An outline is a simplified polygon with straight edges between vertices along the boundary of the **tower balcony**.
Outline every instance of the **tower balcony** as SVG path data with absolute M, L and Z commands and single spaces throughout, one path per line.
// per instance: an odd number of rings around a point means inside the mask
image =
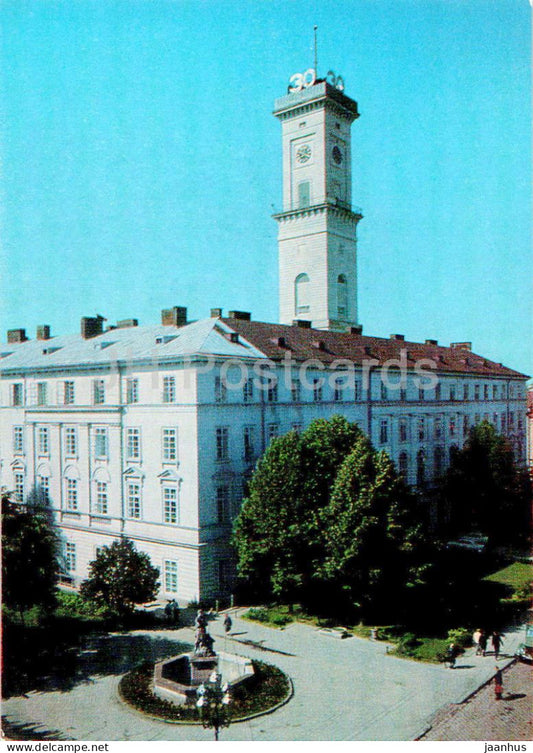
M 363 216 L 361 208 L 339 199 L 332 199 L 328 198 L 321 202 L 304 206 L 292 207 L 285 208 L 280 211 L 275 211 L 271 216 L 277 220 L 283 220 L 292 217 L 319 213 L 330 210 L 337 211 L 349 216 L 355 220 L 360 220 Z

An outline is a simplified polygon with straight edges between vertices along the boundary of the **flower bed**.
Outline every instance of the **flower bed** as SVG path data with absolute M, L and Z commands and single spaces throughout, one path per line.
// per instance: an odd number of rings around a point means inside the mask
M 237 721 L 257 714 L 266 713 L 290 698 L 292 688 L 290 680 L 279 668 L 259 661 L 253 661 L 255 673 L 249 684 L 235 689 L 229 709 L 230 721 Z M 122 699 L 129 705 L 137 710 L 166 721 L 194 724 L 200 723 L 197 709 L 194 704 L 179 706 L 157 697 L 153 692 L 152 686 L 154 663 L 146 663 L 124 675 L 119 684 L 119 692 Z

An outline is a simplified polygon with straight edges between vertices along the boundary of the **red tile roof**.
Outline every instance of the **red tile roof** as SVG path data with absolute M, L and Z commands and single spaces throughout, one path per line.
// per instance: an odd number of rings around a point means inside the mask
M 423 344 L 402 340 L 381 338 L 351 333 L 342 333 L 288 325 L 275 324 L 230 318 L 223 318 L 224 323 L 273 360 L 282 360 L 287 352 L 295 360 L 300 361 L 316 359 L 324 363 L 330 363 L 338 359 L 347 359 L 358 365 L 372 358 L 383 364 L 390 359 L 399 359 L 402 351 L 406 351 L 408 368 L 413 368 L 415 363 L 421 359 L 432 359 L 437 365 L 437 370 L 443 372 L 473 374 L 484 376 L 512 377 L 526 379 L 526 375 L 484 358 L 463 347 L 447 347 L 431 344 Z

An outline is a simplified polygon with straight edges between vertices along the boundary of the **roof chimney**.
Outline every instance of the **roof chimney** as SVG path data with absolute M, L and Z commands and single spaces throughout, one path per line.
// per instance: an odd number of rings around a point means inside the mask
M 270 339 L 271 342 L 281 348 L 287 348 L 289 347 L 287 343 L 286 338 L 283 336 L 277 336 L 279 337 L 274 337 Z
M 313 346 L 314 347 L 322 351 L 326 350 L 326 346 L 324 341 L 322 340 L 317 340 L 312 342 Z
M 50 339 L 50 325 L 38 325 L 36 331 L 36 336 L 37 340 L 46 340 Z
M 301 328 L 310 329 L 311 327 L 312 322 L 309 320 L 296 319 L 298 320 L 293 320 L 293 326 L 295 326 Z
M 8 343 L 16 343 L 28 341 L 27 340 L 25 329 L 14 329 L 7 332 L 7 339 Z
M 471 351 L 472 349 L 472 343 L 470 342 L 457 342 L 455 343 L 451 343 L 450 346 L 452 348 L 466 350 Z
M 246 321 L 250 321 L 251 319 L 251 314 L 250 312 L 238 311 L 229 311 L 228 315 L 230 319 L 234 319 Z
M 363 332 L 363 326 L 362 324 L 358 324 L 350 327 L 349 332 L 352 334 L 356 334 L 361 335 Z
M 404 341 L 405 340 L 405 336 L 402 334 L 391 334 L 390 337 L 391 340 L 402 341 Z
M 100 315 L 95 316 L 97 317 L 81 317 L 81 335 L 85 340 L 100 335 L 103 331 L 103 323 L 106 319 Z
M 210 317 L 213 318 L 221 318 L 223 314 L 223 309 L 221 308 L 211 308 L 210 313 Z
M 426 345 L 438 346 L 438 341 L 434 339 L 426 339 L 425 342 Z
M 118 321 L 116 327 L 118 328 L 122 328 L 137 327 L 138 325 L 138 319 L 132 318 L 131 319 L 127 319 Z
M 162 325 L 168 326 L 171 325 L 179 327 L 183 326 L 187 324 L 187 308 L 175 306 L 170 309 L 165 309 L 161 311 L 161 319 Z

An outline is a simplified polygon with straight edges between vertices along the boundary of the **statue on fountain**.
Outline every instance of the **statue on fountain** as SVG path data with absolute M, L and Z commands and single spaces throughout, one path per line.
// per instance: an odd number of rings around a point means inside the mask
M 202 609 L 199 609 L 195 622 L 196 628 L 194 654 L 198 657 L 211 657 L 216 655 L 213 648 L 214 640 L 207 630 L 207 618 Z

